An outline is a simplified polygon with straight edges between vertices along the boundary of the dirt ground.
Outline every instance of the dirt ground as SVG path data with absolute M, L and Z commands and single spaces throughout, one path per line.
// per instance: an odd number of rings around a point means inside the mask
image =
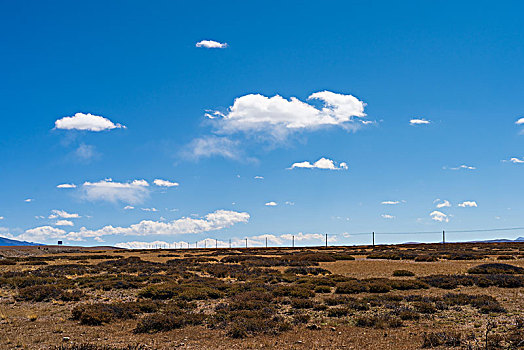
M 501 333 L 513 326 L 515 320 L 524 317 L 524 287 L 502 288 L 497 286 L 481 287 L 476 285 L 455 287 L 451 292 L 472 295 L 487 295 L 495 297 L 506 312 L 498 314 L 484 314 L 469 306 L 465 306 L 460 309 L 450 308 L 431 314 L 421 313 L 419 320 L 405 320 L 401 327 L 358 327 L 353 319 L 361 313 L 355 312 L 341 318 L 327 317 L 320 311 L 311 311 L 313 316 L 307 324 L 297 324 L 290 329 L 277 334 L 263 333 L 237 338 L 229 336 L 226 329 L 213 329 L 204 324 L 151 333 L 133 333 L 141 317 L 111 321 L 97 326 L 82 324 L 77 320 L 72 319 L 71 310 L 79 303 L 136 301 L 138 288 L 102 290 L 82 287 L 88 297 L 79 301 L 50 300 L 44 301 L 21 300 L 17 295 L 19 288 L 14 288 L 2 283 L 2 274 L 23 272 L 26 276 L 43 267 L 39 265 L 25 264 L 28 259 L 41 256 L 49 266 L 71 264 L 94 265 L 106 260 L 138 257 L 142 260 L 162 264 L 173 258 L 185 259 L 206 256 L 210 256 L 219 261 L 225 257 L 246 254 L 266 257 L 278 255 L 273 251 L 237 250 L 212 255 L 215 250 L 141 251 L 122 251 L 109 248 L 87 249 L 51 248 L 45 251 L 34 247 L 0 248 L 0 255 L 7 259 L 18 259 L 15 265 L 0 265 L 0 349 L 53 349 L 58 346 L 68 349 L 74 349 L 73 344 L 92 344 L 97 347 L 83 349 L 120 349 L 130 345 L 141 345 L 143 349 L 404 349 L 421 349 L 423 345 L 423 334 L 438 331 L 459 331 L 463 334 L 470 332 L 482 336 L 489 321 L 495 320 Z M 499 251 L 475 260 L 442 260 L 427 262 L 417 262 L 412 259 L 391 260 L 387 259 L 368 259 L 363 247 L 347 252 L 346 248 L 337 248 L 307 251 L 338 254 L 343 250 L 354 256 L 355 260 L 320 261 L 316 266 L 328 270 L 331 274 L 355 278 L 360 280 L 373 278 L 414 280 L 420 277 L 436 275 L 466 275 L 471 267 L 487 263 L 505 263 L 524 268 L 523 245 L 508 249 L 515 259 L 504 261 L 497 260 Z M 358 298 L 374 297 L 379 298 L 392 294 L 407 298 L 411 295 L 434 297 L 441 297 L 449 293 L 448 289 L 431 287 L 417 290 L 394 290 L 381 294 L 365 292 L 358 294 Z M 472 339 L 457 346 L 442 344 L 434 348 L 485 349 Z M 289 309 L 289 301 L 283 301 L 275 307 L 286 317 L 293 314 Z M 68 260 L 68 257 L 79 257 L 94 254 L 107 255 L 107 259 Z M 394 270 L 408 270 L 414 273 L 413 277 L 392 277 Z M 320 303 L 327 296 L 336 296 L 336 288 L 329 294 L 315 294 L 312 300 Z M 281 250 L 283 257 L 292 254 L 303 254 L 303 250 Z M 195 301 L 201 309 L 212 309 L 205 300 Z M 272 269 L 282 272 L 287 268 L 275 265 Z M 62 256 L 65 258 L 45 260 L 54 256 Z M 524 344 L 506 348 L 524 348 Z M 221 280 L 233 281 L 232 276 Z M 79 276 L 66 276 L 71 280 Z M 500 346 L 508 346 L 503 340 Z M 214 301 L 213 308 L 219 302 Z

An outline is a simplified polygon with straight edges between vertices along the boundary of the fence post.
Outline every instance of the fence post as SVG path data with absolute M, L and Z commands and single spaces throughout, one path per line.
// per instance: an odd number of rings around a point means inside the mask
M 445 239 L 445 232 L 443 229 L 442 234 L 442 242 L 444 246 L 446 242 Z
M 248 239 L 247 238 L 245 239 L 246 243 L 246 248 L 248 248 Z
M 329 246 L 328 245 L 328 234 L 325 234 L 325 247 Z
M 232 246 L 231 242 L 231 239 L 229 239 L 229 246 L 230 250 Z
M 375 232 L 372 232 L 372 244 L 374 248 L 375 245 Z
M 295 238 L 293 234 L 292 239 L 292 248 L 294 248 L 294 238 Z
M 216 242 L 215 246 L 216 244 L 216 250 L 218 247 L 218 241 L 219 240 L 215 239 L 215 244 Z
M 266 236 L 265 241 L 265 246 L 267 249 L 268 245 L 268 239 Z

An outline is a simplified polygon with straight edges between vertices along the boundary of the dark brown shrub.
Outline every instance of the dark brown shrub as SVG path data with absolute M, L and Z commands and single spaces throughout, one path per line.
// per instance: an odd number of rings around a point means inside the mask
M 423 341 L 422 348 L 431 348 L 441 346 L 455 347 L 461 345 L 461 334 L 457 332 L 449 331 L 444 331 L 440 332 L 424 333 L 423 337 Z
M 395 270 L 392 275 L 395 276 L 399 277 L 402 276 L 415 276 L 415 273 L 411 272 L 413 271 L 405 270 Z
M 524 268 L 508 264 L 498 263 L 492 263 L 488 264 L 484 264 L 473 267 L 468 269 L 468 273 L 473 274 L 524 274 Z

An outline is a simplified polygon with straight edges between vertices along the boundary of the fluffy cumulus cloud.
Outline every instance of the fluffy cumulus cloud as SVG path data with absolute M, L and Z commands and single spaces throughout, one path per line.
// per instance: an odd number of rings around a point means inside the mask
M 91 201 L 107 201 L 115 203 L 118 202 L 122 202 L 132 204 L 143 202 L 149 195 L 149 183 L 144 180 L 136 180 L 129 182 L 122 183 L 113 181 L 110 178 L 96 182 L 84 182 L 82 189 L 84 198 Z
M 273 201 L 269 201 L 271 202 L 267 202 L 266 201 L 265 206 L 271 206 L 269 207 L 277 206 L 277 203 Z
M 195 247 L 195 242 L 179 241 L 170 242 L 162 241 L 153 241 L 149 242 L 143 241 L 133 241 L 117 243 L 115 246 L 129 249 L 143 249 L 166 248 L 193 248 L 214 247 L 223 248 L 231 246 L 234 247 L 245 247 L 247 242 L 248 247 L 264 247 L 267 239 L 268 246 L 290 246 L 294 235 L 295 244 L 303 241 L 308 244 L 321 245 L 325 243 L 325 238 L 324 234 L 306 233 L 301 232 L 297 234 L 283 234 L 279 236 L 272 234 L 265 234 L 240 238 L 235 238 L 225 241 L 213 238 L 207 238 L 197 241 Z M 336 236 L 328 236 L 328 242 L 336 242 Z
M 309 169 L 313 169 L 336 170 L 347 170 L 348 166 L 346 162 L 342 162 L 338 165 L 332 160 L 323 157 L 313 163 L 311 163 L 308 161 L 293 163 L 289 169 L 304 168 Z
M 70 232 L 66 237 L 71 240 L 81 240 L 92 237 L 99 237 L 109 235 L 134 235 L 138 236 L 159 235 L 193 234 L 223 229 L 234 225 L 238 223 L 244 223 L 248 221 L 250 217 L 249 213 L 224 210 L 218 210 L 200 218 L 185 217 L 168 222 L 145 220 L 127 227 L 120 227 L 106 226 L 97 230 L 90 230 L 83 227 L 77 232 Z
M 476 202 L 474 201 L 465 201 L 463 202 L 458 204 L 459 207 L 464 207 L 462 208 L 471 207 L 476 207 L 478 206 Z
M 59 218 L 69 219 L 76 218 L 80 218 L 80 215 L 76 213 L 69 213 L 63 210 L 55 210 L 57 209 L 53 210 L 52 209 L 51 213 L 48 218 L 52 219 Z
M 209 111 L 205 116 L 215 120 L 219 132 L 229 134 L 240 132 L 249 133 L 262 133 L 270 135 L 274 140 L 283 140 L 292 132 L 317 129 L 326 126 L 338 126 L 353 130 L 363 124 L 359 118 L 367 116 L 364 112 L 365 103 L 350 95 L 340 94 L 328 91 L 322 91 L 311 94 L 307 101 L 319 101 L 322 106 L 318 107 L 311 103 L 304 102 L 293 96 L 288 100 L 278 95 L 271 97 L 267 97 L 260 94 L 249 94 L 236 98 L 233 104 L 225 114 L 218 111 Z
M 105 130 L 109 130 L 119 128 L 124 128 L 126 127 L 118 123 L 114 124 L 111 120 L 101 116 L 97 116 L 89 113 L 86 114 L 82 113 L 77 113 L 73 116 L 65 117 L 55 121 L 55 129 L 74 130 L 84 130 L 98 132 Z
M 431 121 L 423 118 L 413 118 L 409 121 L 410 125 L 416 126 L 414 125 L 427 125 L 431 123 Z
M 44 243 L 52 241 L 56 239 L 63 239 L 71 241 L 81 241 L 90 238 L 101 241 L 102 237 L 112 235 L 135 236 L 169 235 L 190 234 L 194 234 L 224 229 L 239 223 L 245 223 L 249 221 L 250 215 L 245 212 L 239 212 L 224 210 L 218 210 L 199 218 L 185 217 L 168 222 L 145 220 L 127 227 L 116 227 L 109 225 L 97 230 L 92 230 L 82 227 L 77 231 L 67 232 L 65 230 L 49 226 L 42 226 L 27 230 L 22 234 L 14 238 L 25 240 Z
M 174 187 L 179 186 L 179 183 L 175 182 L 173 182 L 166 180 L 159 179 L 155 179 L 153 182 L 156 186 L 163 187 Z
M 64 189 L 73 189 L 77 187 L 75 184 L 63 183 L 65 184 L 60 184 L 56 186 L 57 188 Z
M 50 226 L 42 226 L 27 230 L 20 235 L 15 237 L 16 239 L 21 240 L 33 242 L 49 242 L 54 239 L 61 239 L 65 237 L 66 233 L 67 232 L 62 229 Z
M 524 117 L 520 118 L 514 123 L 518 125 L 523 125 L 524 123 Z
M 220 49 L 227 48 L 229 44 L 225 43 L 221 43 L 213 40 L 201 40 L 195 44 L 196 47 L 203 48 L 216 48 Z
M 439 211 L 437 211 L 435 210 L 429 214 L 432 220 L 440 222 L 449 222 L 449 216 Z

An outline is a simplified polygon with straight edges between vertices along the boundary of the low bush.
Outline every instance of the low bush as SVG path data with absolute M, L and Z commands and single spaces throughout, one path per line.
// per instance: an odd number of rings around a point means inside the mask
M 413 271 L 405 270 L 395 270 L 392 275 L 395 276 L 399 277 L 402 276 L 415 276 L 415 273 L 411 272 Z
M 468 273 L 473 274 L 491 274 L 489 275 L 498 274 L 524 274 L 524 268 L 508 264 L 498 263 L 490 263 L 488 264 L 484 264 L 473 267 L 468 269 Z
M 452 347 L 456 347 L 462 344 L 461 338 L 461 334 L 457 332 L 451 331 L 442 331 L 438 332 L 424 333 L 423 337 L 423 341 L 422 348 L 430 348 L 442 346 Z
M 204 314 L 178 313 L 156 313 L 154 314 L 147 315 L 140 319 L 134 330 L 134 333 L 154 333 L 162 331 L 167 331 L 184 327 L 188 325 L 199 325 L 203 323 L 206 317 Z

